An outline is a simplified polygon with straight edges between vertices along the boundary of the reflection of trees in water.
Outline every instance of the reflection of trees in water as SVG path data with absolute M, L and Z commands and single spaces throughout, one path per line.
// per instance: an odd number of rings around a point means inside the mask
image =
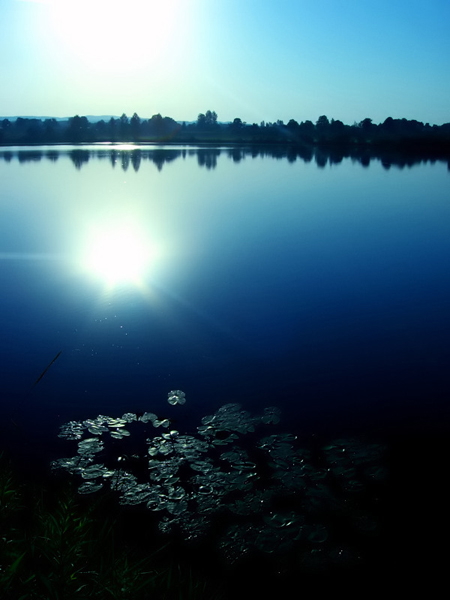
M 245 158 L 246 150 L 240 147 L 233 147 L 228 150 L 228 154 L 229 158 L 231 158 L 233 162 L 238 163 Z
M 113 149 L 110 153 L 110 161 L 113 168 L 116 166 L 117 156 L 117 152 L 114 150 Z
M 41 151 L 37 151 L 34 150 L 30 151 L 22 151 L 18 153 L 18 159 L 20 163 L 31 162 L 39 161 L 41 160 L 43 156 L 43 152 Z
M 133 168 L 137 173 L 139 169 L 141 162 L 141 150 L 137 149 L 139 150 L 133 150 L 131 153 L 131 160 Z
M 56 162 L 59 158 L 60 155 L 58 151 L 56 150 L 51 150 L 46 152 L 46 158 L 52 162 Z
M 130 153 L 128 152 L 122 152 L 121 155 L 121 164 L 123 171 L 127 171 L 129 166 L 130 160 Z
M 7 162 L 11 162 L 11 161 L 13 157 L 13 153 L 9 151 L 4 151 L 6 152 L 0 153 L 0 155 L 6 163 Z
M 328 158 L 327 154 L 318 149 L 315 153 L 315 157 L 316 165 L 320 168 L 324 168 L 328 162 Z
M 89 161 L 92 153 L 88 150 L 72 150 L 69 155 L 76 169 L 80 170 L 83 164 L 90 162 Z
M 158 149 L 160 150 L 155 150 L 148 154 L 147 157 L 149 159 L 153 162 L 159 171 L 161 171 L 163 167 L 166 162 L 170 162 L 176 159 L 180 154 L 178 150 L 173 152 L 163 149 Z
M 217 159 L 221 152 L 221 149 L 199 149 L 197 152 L 197 158 L 199 167 L 206 167 L 209 171 L 209 169 L 213 169 L 217 167 Z
M 260 144 L 230 146 L 224 154 L 236 164 L 247 158 L 255 159 L 265 157 L 288 161 L 292 164 L 298 160 L 306 163 L 314 160 L 318 168 L 323 168 L 327 165 L 340 164 L 345 158 L 366 168 L 370 166 L 371 161 L 379 161 L 386 170 L 392 167 L 403 168 L 444 159 L 436 159 L 424 158 L 412 151 L 407 153 L 399 150 L 357 149 L 349 146 L 323 147 L 269 144 L 261 145 Z M 92 158 L 109 160 L 113 169 L 118 163 L 125 172 L 131 164 L 136 173 L 145 161 L 153 163 L 160 172 L 166 164 L 179 158 L 194 157 L 200 167 L 210 170 L 218 167 L 218 157 L 224 153 L 218 148 L 193 148 L 173 149 L 153 146 L 149 148 L 118 149 L 114 148 L 77 148 L 69 150 L 52 149 L 45 152 L 37 149 L 12 151 L 8 150 L 0 151 L 0 159 L 10 163 L 15 157 L 21 163 L 40 161 L 44 157 L 55 163 L 62 156 L 68 156 L 78 170 Z

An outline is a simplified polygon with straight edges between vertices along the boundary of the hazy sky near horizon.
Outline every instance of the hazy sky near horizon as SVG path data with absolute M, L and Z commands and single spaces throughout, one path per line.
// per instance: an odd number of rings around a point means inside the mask
M 0 0 L 0 116 L 30 116 L 117 115 L 138 113 L 142 119 L 157 113 L 180 120 L 195 120 L 200 112 L 215 110 L 220 121 L 229 121 L 238 116 L 248 123 L 291 119 L 316 121 L 323 114 L 350 124 L 370 116 L 377 124 L 389 117 L 415 119 L 435 125 L 450 121 L 450 0 L 52 0 Z

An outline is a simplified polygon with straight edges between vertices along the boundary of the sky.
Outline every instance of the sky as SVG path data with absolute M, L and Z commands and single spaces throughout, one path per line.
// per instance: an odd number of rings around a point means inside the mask
M 316 121 L 321 114 L 351 124 L 367 117 L 380 124 L 388 117 L 414 119 L 435 125 L 450 122 L 450 0 L 51 0 L 0 0 L 0 116 L 17 116 L 132 115 L 148 118 L 157 113 L 179 120 L 193 121 L 208 109 L 216 111 L 219 121 L 232 121 L 236 116 L 249 123 L 297 120 Z

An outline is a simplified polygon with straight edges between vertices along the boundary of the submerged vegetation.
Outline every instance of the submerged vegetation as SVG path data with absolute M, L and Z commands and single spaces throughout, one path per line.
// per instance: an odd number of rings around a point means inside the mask
M 369 117 L 351 126 L 322 114 L 315 123 L 309 120 L 299 122 L 292 118 L 286 124 L 281 120 L 248 124 L 237 117 L 230 123 L 220 123 L 214 110 L 199 114 L 196 121 L 179 123 L 172 118 L 156 114 L 149 119 L 141 119 L 135 112 L 130 119 L 125 113 L 119 118 L 112 117 L 108 120 L 90 120 L 86 117 L 77 115 L 68 119 L 48 119 L 31 118 L 3 119 L 0 123 L 0 141 L 2 145 L 115 142 L 149 143 L 162 142 L 166 143 L 265 144 L 278 144 L 304 147 L 376 149 L 419 153 L 424 156 L 445 157 L 450 155 L 450 124 L 432 125 L 415 120 L 387 118 L 383 123 L 375 124 Z

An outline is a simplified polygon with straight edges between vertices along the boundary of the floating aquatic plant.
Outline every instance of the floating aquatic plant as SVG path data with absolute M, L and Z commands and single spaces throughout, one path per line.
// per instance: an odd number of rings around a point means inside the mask
M 169 404 L 174 405 L 179 404 L 183 405 L 186 401 L 185 397 L 185 393 L 180 390 L 175 390 L 168 393 L 168 400 Z
M 203 536 L 219 515 L 222 525 L 219 547 L 231 561 L 254 549 L 269 553 L 282 552 L 298 542 L 314 546 L 328 541 L 327 514 L 345 513 L 347 496 L 361 494 L 368 482 L 379 476 L 380 445 L 365 445 L 355 439 L 339 440 L 313 453 L 300 445 L 296 435 L 280 432 L 267 435 L 267 428 L 280 423 L 280 410 L 274 407 L 265 408 L 261 416 L 254 416 L 233 402 L 219 408 L 214 414 L 203 417 L 196 433 L 182 433 L 170 427 L 170 419 L 159 419 L 155 413 L 147 412 L 140 416 L 130 413 L 114 418 L 102 415 L 82 422 L 73 421 L 61 426 L 60 437 L 77 442 L 77 456 L 53 461 L 53 469 L 63 469 L 83 480 L 78 490 L 81 495 L 98 492 L 106 487 L 116 492 L 120 505 L 142 505 L 157 515 L 158 527 L 163 533 L 179 532 L 188 540 Z M 133 436 L 138 426 L 147 434 L 146 451 L 134 455 L 133 461 L 125 460 L 118 446 L 123 438 Z M 168 393 L 169 405 L 185 404 L 185 392 L 174 390 Z M 168 429 L 158 435 L 152 435 L 151 431 L 160 427 Z M 256 433 L 262 427 L 265 434 L 261 437 Z

